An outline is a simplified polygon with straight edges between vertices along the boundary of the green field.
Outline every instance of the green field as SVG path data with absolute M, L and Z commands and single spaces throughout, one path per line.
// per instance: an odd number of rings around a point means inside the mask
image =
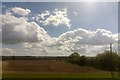
M 111 74 L 109 73 L 3 73 L 2 77 L 3 75 L 3 78 L 112 78 Z M 119 75 L 116 75 L 116 79 L 117 77 Z

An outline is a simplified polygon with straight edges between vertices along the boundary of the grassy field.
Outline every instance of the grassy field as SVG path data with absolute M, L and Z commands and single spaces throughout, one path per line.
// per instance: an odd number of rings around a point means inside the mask
M 3 73 L 3 77 L 6 78 L 112 78 L 110 74 L 111 73 Z
M 3 72 L 2 77 L 5 78 L 112 78 L 110 72 L 108 72 L 97 69 L 90 67 L 84 67 L 69 63 L 63 62 L 63 61 L 47 60 L 9 60 L 7 61 L 3 61 L 2 65 L 3 67 Z

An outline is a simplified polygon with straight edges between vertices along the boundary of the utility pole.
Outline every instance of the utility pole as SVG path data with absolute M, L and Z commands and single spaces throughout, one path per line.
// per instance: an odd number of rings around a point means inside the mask
M 112 44 L 114 43 L 110 43 L 110 47 L 111 59 L 111 72 L 112 78 L 116 78 L 114 76 L 114 70 L 113 59 L 112 48 Z

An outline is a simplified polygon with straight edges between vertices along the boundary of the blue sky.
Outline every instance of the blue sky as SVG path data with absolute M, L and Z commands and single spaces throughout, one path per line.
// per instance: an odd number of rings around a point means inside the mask
M 63 33 L 67 31 L 72 30 L 79 28 L 82 28 L 90 30 L 102 29 L 100 28 L 108 30 L 114 33 L 117 33 L 118 31 L 118 22 L 117 20 L 118 16 L 118 11 L 117 13 L 118 7 L 117 2 L 95 2 L 91 3 L 83 2 L 57 2 L 59 3 L 55 2 L 36 2 L 38 3 L 34 2 L 35 3 L 26 2 L 22 3 L 18 2 L 10 2 L 12 3 L 8 2 L 10 3 L 3 3 L 3 5 L 7 7 L 3 8 L 3 14 L 5 11 L 5 9 L 13 7 L 18 7 L 27 8 L 31 10 L 33 16 L 34 15 L 40 13 L 41 13 L 47 10 L 52 11 L 57 8 L 60 9 L 67 8 L 68 11 L 67 16 L 70 20 L 71 28 L 69 29 L 66 27 L 61 27 L 65 25 L 59 25 L 59 27 L 55 27 L 52 25 L 48 25 L 46 26 L 38 23 L 39 25 L 45 29 L 48 33 L 50 35 L 54 37 L 56 37 Z M 76 16 L 74 13 L 75 11 L 77 14 Z

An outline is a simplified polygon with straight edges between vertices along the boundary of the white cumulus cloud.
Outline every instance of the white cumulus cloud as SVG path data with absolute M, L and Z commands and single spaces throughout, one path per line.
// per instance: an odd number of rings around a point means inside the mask
M 113 46 L 113 50 L 118 52 L 117 46 L 118 38 L 118 34 L 114 34 L 111 32 L 107 30 L 103 29 L 97 29 L 96 31 L 92 31 L 84 29 L 79 28 L 72 31 L 69 31 L 62 34 L 58 37 L 58 43 L 56 45 L 58 44 L 62 46 L 62 49 L 68 49 L 74 52 L 79 52 L 81 55 L 94 56 L 97 54 L 99 54 L 99 53 L 104 51 L 109 50 L 109 44 L 112 43 L 116 43 Z
M 44 20 L 46 16 L 49 16 L 50 14 L 50 12 L 48 11 L 46 11 L 40 14 L 37 14 L 37 20 L 41 19 L 40 18 Z
M 45 30 L 36 23 L 35 22 L 31 22 L 25 21 L 27 20 L 22 17 L 20 17 L 18 18 L 10 14 L 5 14 L 3 15 L 2 16 L 2 38 L 3 42 L 8 43 L 24 42 L 34 42 L 43 41 L 50 37 Z
M 23 16 L 30 15 L 28 14 L 32 11 L 31 10 L 26 8 L 25 10 L 25 8 L 17 7 L 12 7 L 14 8 L 10 8 L 10 9 L 6 11 L 8 12 L 17 14 Z
M 64 9 L 56 9 L 52 12 L 50 14 L 50 11 L 46 11 L 42 13 L 37 15 L 36 18 L 37 21 L 44 24 L 45 25 L 52 25 L 56 26 L 61 25 L 65 25 L 65 26 L 70 28 L 71 24 L 70 26 L 70 20 L 67 15 L 67 9 L 66 8 Z
M 63 33 L 63 34 L 59 36 L 59 39 L 63 42 L 69 42 L 67 41 L 72 42 L 73 42 L 77 44 L 90 44 L 97 45 L 100 44 L 98 45 L 107 44 L 113 43 L 118 41 L 118 39 L 115 34 L 114 34 L 111 32 L 104 29 L 97 29 L 96 31 L 92 31 L 79 28 L 78 29 L 71 31 L 67 31 L 69 32 Z

